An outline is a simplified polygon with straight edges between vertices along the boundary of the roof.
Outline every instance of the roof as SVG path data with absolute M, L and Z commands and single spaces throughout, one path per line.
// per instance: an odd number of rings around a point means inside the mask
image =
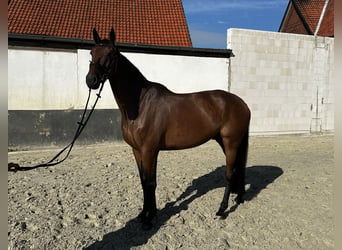
M 124 0 L 26 0 L 10 0 L 8 6 L 8 32 L 15 34 L 23 34 L 92 40 L 92 30 L 95 27 L 102 38 L 107 38 L 112 26 L 116 33 L 117 42 L 171 46 L 192 47 L 190 36 L 181 0 Z
M 286 10 L 281 24 L 279 30 L 279 32 L 293 33 L 314 35 L 315 33 L 319 36 L 334 36 L 334 0 L 290 0 Z

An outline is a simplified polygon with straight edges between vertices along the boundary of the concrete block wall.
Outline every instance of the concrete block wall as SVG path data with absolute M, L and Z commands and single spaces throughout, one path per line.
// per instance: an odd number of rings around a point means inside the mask
M 240 29 L 228 29 L 227 47 L 233 51 L 234 57 L 230 58 L 230 91 L 239 95 L 247 102 L 252 112 L 251 126 L 250 130 L 252 134 L 285 133 L 298 133 L 330 131 L 334 130 L 333 82 L 334 62 L 334 38 L 328 38 L 303 35 Z

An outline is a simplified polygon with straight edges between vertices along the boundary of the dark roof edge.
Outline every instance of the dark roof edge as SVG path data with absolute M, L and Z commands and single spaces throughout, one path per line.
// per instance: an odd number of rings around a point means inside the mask
M 278 32 L 281 32 L 282 27 L 288 14 L 289 8 L 290 10 L 291 1 L 289 1 L 286 9 L 283 16 L 281 23 L 279 27 Z
M 116 43 L 119 50 L 123 52 L 133 52 L 151 54 L 181 55 L 186 56 L 210 57 L 223 58 L 229 58 L 233 55 L 232 50 L 228 49 L 219 49 L 197 48 L 182 47 L 168 46 L 161 46 L 142 44 L 120 43 Z M 94 46 L 94 42 L 91 40 L 66 38 L 38 35 L 8 33 L 8 46 L 19 46 L 32 47 L 47 48 L 70 49 L 89 49 Z
M 296 11 L 299 17 L 302 21 L 305 29 L 308 31 L 309 35 L 314 35 L 313 31 L 311 29 L 302 13 L 299 8 L 296 2 L 292 0 L 291 0 Z

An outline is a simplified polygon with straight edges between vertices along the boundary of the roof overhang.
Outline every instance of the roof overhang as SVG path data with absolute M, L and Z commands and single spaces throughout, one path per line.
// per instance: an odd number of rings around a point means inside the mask
M 142 44 L 120 43 L 116 43 L 119 50 L 123 52 L 131 52 L 151 54 L 181 55 L 186 56 L 210 57 L 221 58 L 229 58 L 233 55 L 232 50 L 228 49 L 219 49 L 197 48 L 181 47 L 165 46 L 161 46 Z M 37 35 L 22 34 L 8 33 L 8 46 L 34 47 L 43 48 L 66 49 L 91 49 L 94 45 L 94 41 L 90 40 L 78 39 L 73 39 L 56 37 Z

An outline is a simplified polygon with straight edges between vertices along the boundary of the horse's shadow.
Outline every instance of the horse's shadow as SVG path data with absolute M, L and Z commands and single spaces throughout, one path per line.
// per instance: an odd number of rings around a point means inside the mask
M 202 176 L 192 181 L 192 183 L 175 201 L 169 202 L 158 212 L 158 216 L 152 229 L 148 231 L 143 231 L 141 228 L 141 224 L 135 219 L 128 221 L 124 227 L 116 231 L 106 234 L 101 241 L 98 241 L 83 249 L 91 250 L 96 249 L 129 249 L 135 246 L 139 246 L 144 244 L 173 216 L 188 208 L 188 206 L 191 202 L 212 190 L 219 188 L 225 187 L 226 183 L 224 176 L 225 166 L 220 166 L 210 173 Z M 255 197 L 268 185 L 276 180 L 284 172 L 281 168 L 274 166 L 251 166 L 246 169 L 246 184 L 250 184 L 250 186 L 246 191 L 244 198 L 245 201 L 250 201 Z M 238 205 L 232 205 L 226 215 L 233 212 L 237 209 Z M 213 211 L 213 217 L 214 215 L 216 211 Z M 220 206 L 217 203 L 217 208 Z

